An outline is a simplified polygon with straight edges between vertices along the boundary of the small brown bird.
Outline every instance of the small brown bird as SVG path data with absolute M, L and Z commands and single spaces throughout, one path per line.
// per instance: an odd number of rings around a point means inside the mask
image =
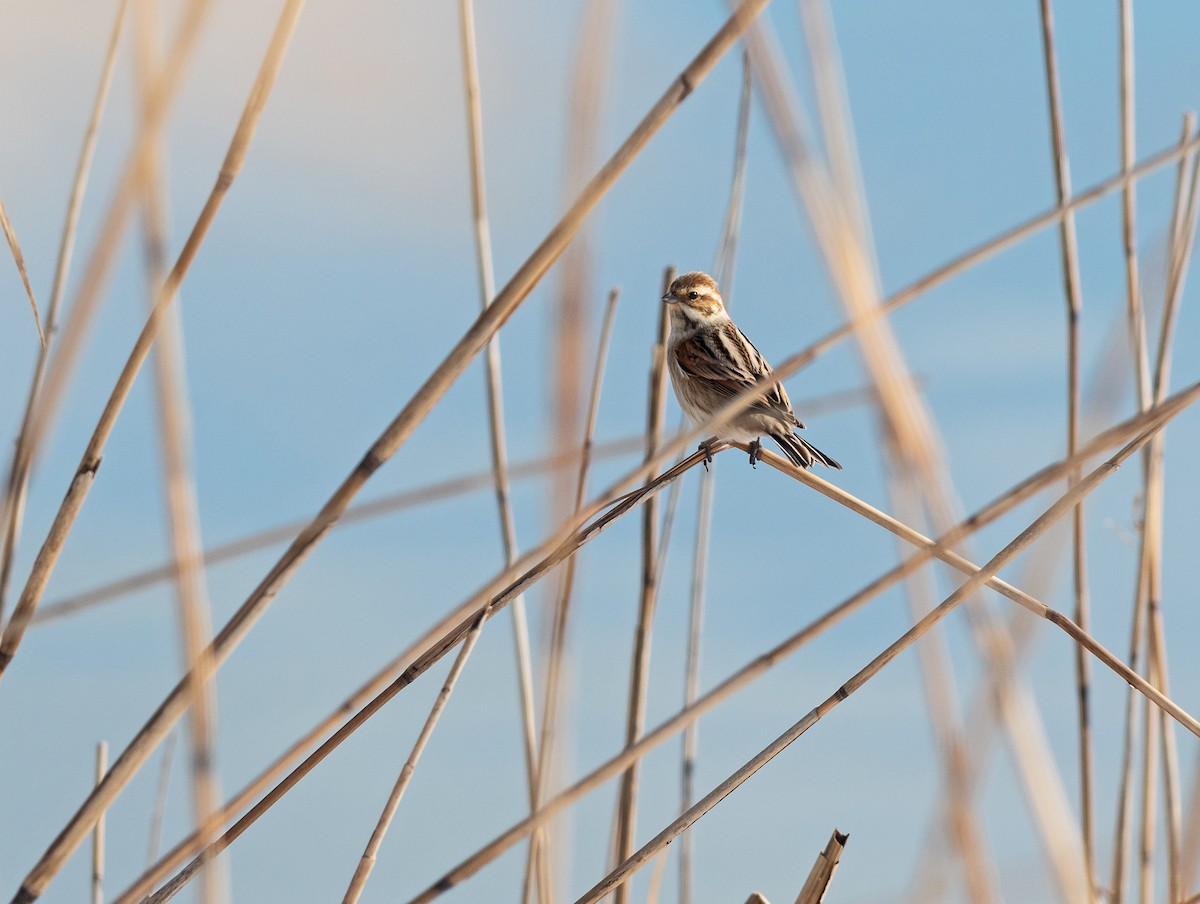
M 677 277 L 661 300 L 670 305 L 671 327 L 667 352 L 670 375 L 681 409 L 699 425 L 741 390 L 767 379 L 772 372 L 770 365 L 728 316 L 715 281 L 703 272 L 692 272 Z M 760 436 L 768 435 L 777 443 L 792 463 L 806 469 L 816 462 L 838 470 L 842 466 L 793 432 L 804 427 L 796 416 L 782 384 L 777 385 L 724 428 L 723 438 L 748 440 L 751 444 L 750 462 L 753 466 L 761 454 Z M 720 437 L 713 437 L 700 445 L 704 449 Z

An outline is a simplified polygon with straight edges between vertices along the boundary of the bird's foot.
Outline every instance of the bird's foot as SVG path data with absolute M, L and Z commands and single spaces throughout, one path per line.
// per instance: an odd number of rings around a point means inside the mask
M 761 460 L 762 448 L 761 441 L 756 439 L 749 444 L 749 459 L 752 467 L 756 469 L 757 461 Z
M 703 463 L 707 473 L 710 470 L 709 466 L 713 461 L 713 448 L 718 441 L 718 437 L 713 436 L 703 441 L 697 446 L 698 450 L 704 453 Z

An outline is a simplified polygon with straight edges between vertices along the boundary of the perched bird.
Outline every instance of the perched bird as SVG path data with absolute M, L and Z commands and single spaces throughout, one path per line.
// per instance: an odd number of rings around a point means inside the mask
M 693 272 L 677 277 L 661 300 L 670 305 L 671 327 L 667 351 L 670 376 L 681 408 L 695 423 L 702 423 L 742 389 L 768 379 L 773 370 L 729 316 L 714 280 L 705 273 Z M 815 461 L 838 470 L 842 466 L 793 432 L 804 427 L 795 414 L 782 383 L 777 385 L 724 428 L 723 438 L 748 440 L 751 444 L 750 462 L 754 465 L 761 453 L 760 436 L 770 435 L 794 465 L 808 469 Z M 713 437 L 700 445 L 705 450 L 720 437 Z

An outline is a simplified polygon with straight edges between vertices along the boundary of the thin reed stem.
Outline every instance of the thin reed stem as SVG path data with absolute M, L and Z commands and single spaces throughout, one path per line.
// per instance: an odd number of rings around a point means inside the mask
M 547 794 L 552 778 L 563 687 L 563 669 L 566 656 L 568 622 L 578 559 L 572 556 L 566 563 L 563 569 L 552 614 L 545 675 L 541 729 L 537 756 L 538 770 L 534 811 Z M 594 364 L 573 495 L 572 513 L 578 514 L 585 504 L 590 466 L 595 455 L 594 436 L 619 293 L 615 287 L 610 291 L 606 305 Z M 545 861 L 551 858 L 553 833 L 539 831 L 531 845 L 526 871 L 526 891 L 530 883 L 528 877 L 535 866 L 533 845 L 543 847 Z M 639 437 L 639 445 L 644 447 L 644 437 Z
M 1082 311 L 1082 296 L 1074 215 L 1068 212 L 1059 223 L 1059 244 L 1067 313 L 1067 455 L 1073 455 L 1079 444 L 1080 410 L 1080 330 Z M 1097 873 L 1095 863 L 1093 769 L 1090 704 L 1090 659 L 1081 648 L 1074 649 L 1078 721 L 1080 809 L 1084 862 L 1090 894 L 1094 894 Z M 1057 58 L 1054 41 L 1053 9 L 1051 0 L 1040 0 L 1043 49 L 1055 178 L 1056 202 L 1062 206 L 1071 196 L 1071 181 L 1059 84 Z M 1090 609 L 1087 584 L 1084 506 L 1080 504 L 1072 514 L 1072 582 L 1074 597 L 1074 620 L 1086 631 L 1090 625 Z M 1068 483 L 1076 481 L 1082 476 L 1077 472 L 1068 475 Z
M 430 737 L 479 638 L 488 613 L 486 609 L 477 618 L 469 631 L 434 703 L 418 737 L 395 783 L 365 850 L 359 862 L 343 900 L 343 904 L 355 904 L 359 899 L 377 859 L 379 849 Z
M 77 232 L 78 223 L 98 136 L 99 128 L 111 85 L 120 33 L 128 0 L 120 0 L 109 40 L 100 78 L 77 161 L 58 249 L 54 275 L 46 316 L 47 342 L 39 348 L 5 488 L 4 500 L 0 511 L 0 625 L 3 624 L 12 566 L 30 474 L 29 464 L 32 456 L 29 450 L 33 417 L 41 392 L 49 356 L 49 344 L 57 330 L 59 313 Z
M 92 834 L 90 899 L 93 904 L 104 904 L 104 890 L 106 826 L 103 814 L 95 825 Z M 108 753 L 107 742 L 102 740 L 96 745 L 95 760 L 94 781 L 97 785 L 103 778 L 107 770 L 107 759 Z
M 634 635 L 625 730 L 625 745 L 633 745 L 644 730 L 646 701 L 648 693 L 653 621 L 657 603 L 659 546 L 657 497 L 647 499 L 642 509 L 641 542 L 642 565 L 638 617 Z M 659 305 L 656 338 L 652 348 L 648 392 L 645 459 L 651 462 L 662 443 L 666 408 L 666 342 L 669 325 L 669 313 L 666 305 Z M 638 764 L 634 762 L 622 777 L 618 793 L 618 805 L 615 831 L 617 859 L 624 860 L 632 850 L 636 826 L 638 783 Z M 663 294 L 668 291 L 675 274 L 669 267 L 664 276 Z M 620 889 L 615 897 L 616 904 L 628 904 L 628 889 Z
M 486 196 L 481 94 L 477 58 L 473 0 L 459 0 L 460 38 L 468 126 L 472 207 L 481 310 L 485 310 L 496 294 Z M 500 339 L 498 334 L 491 338 L 485 350 L 485 378 L 490 446 L 495 492 L 506 566 L 512 565 L 518 556 L 515 518 L 511 503 L 505 434 Z M 524 595 L 512 601 L 511 619 L 524 747 L 527 790 L 531 812 L 537 808 L 537 736 L 531 658 Z M 544 868 L 539 874 L 539 888 L 548 885 L 548 875 Z

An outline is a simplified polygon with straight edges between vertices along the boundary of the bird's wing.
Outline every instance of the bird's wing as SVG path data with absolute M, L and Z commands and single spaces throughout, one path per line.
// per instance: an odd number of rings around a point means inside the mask
M 770 366 L 754 346 L 732 322 L 717 328 L 700 331 L 676 344 L 673 350 L 676 362 L 682 372 L 690 377 L 705 381 L 716 393 L 729 398 L 748 387 L 764 380 L 772 373 Z M 785 390 L 781 384 L 776 384 L 752 409 L 778 417 L 801 426 L 795 417 Z

